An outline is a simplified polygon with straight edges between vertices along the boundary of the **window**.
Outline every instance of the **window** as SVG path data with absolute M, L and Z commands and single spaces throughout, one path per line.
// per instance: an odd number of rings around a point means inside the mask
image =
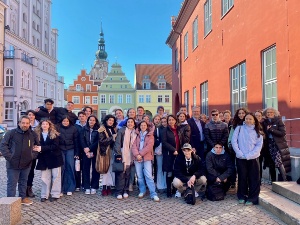
M 264 101 L 264 108 L 271 107 L 278 109 L 277 85 L 277 72 L 276 51 L 276 46 L 274 46 L 270 48 L 263 52 L 263 73 Z
M 92 104 L 98 104 L 98 97 L 96 96 L 92 96 Z
M 25 74 L 23 70 L 21 73 L 21 88 L 24 88 L 25 84 L 24 86 L 25 80 Z
M 37 47 L 39 47 L 39 39 L 37 39 Z
M 146 95 L 146 103 L 151 103 L 151 95 Z
M 196 106 L 196 98 L 197 100 L 196 93 L 196 87 L 194 87 L 193 90 L 193 106 Z
M 196 18 L 193 23 L 193 49 L 195 49 L 198 45 L 198 18 Z
M 90 104 L 90 96 L 85 96 L 85 104 Z
M 13 120 L 13 104 L 14 106 L 13 102 L 5 102 L 5 120 Z
M 169 103 L 170 101 L 170 96 L 169 95 L 165 95 L 165 103 Z
M 76 91 L 81 91 L 81 85 L 80 84 L 76 84 Z
M 44 84 L 43 88 L 44 86 L 43 91 L 44 91 L 43 96 L 46 97 L 47 95 L 47 84 L 48 83 L 44 82 Z
M 39 31 L 40 29 L 39 28 L 39 24 L 37 24 L 37 26 L 36 30 Z
M 54 85 L 51 85 L 51 98 L 54 98 Z M 59 93 L 59 88 L 58 90 L 58 95 Z
M 162 95 L 158 95 L 158 102 L 161 103 L 162 103 L 163 98 Z
M 31 89 L 30 85 L 31 77 L 30 79 L 30 75 L 28 72 L 26 82 L 26 87 L 29 91 L 30 87 Z
M 188 56 L 188 32 L 187 32 L 184 37 L 184 58 L 185 60 Z
M 209 115 L 208 106 L 208 81 L 205 82 L 200 85 L 201 97 L 200 95 L 201 99 L 201 112 L 206 115 Z
M 86 91 L 89 92 L 91 91 L 91 84 L 86 84 Z
M 6 70 L 5 81 L 5 86 L 8 87 L 13 87 L 14 82 L 13 81 L 14 73 L 13 75 L 13 71 L 12 69 L 8 69 Z
M 143 85 L 143 89 L 150 89 L 150 82 L 144 82 Z
M 204 5 L 204 36 L 208 35 L 208 34 L 212 29 L 212 5 L 211 0 L 207 0 L 205 4 Z
M 185 91 L 187 92 L 184 92 L 184 105 L 186 105 L 187 109 L 187 114 L 189 111 L 189 91 Z
M 105 94 L 101 94 L 100 97 L 100 102 L 103 104 L 107 103 L 106 102 L 106 95 Z
M 115 102 L 115 95 L 109 95 L 109 102 L 110 104 L 114 104 Z
M 123 94 L 118 94 L 118 103 L 122 104 L 123 102 Z
M 144 103 L 144 95 L 139 95 L 139 103 Z
M 234 4 L 234 0 L 222 0 L 222 16 L 223 16 L 232 8 Z
M 231 76 L 231 104 L 232 112 L 235 112 L 238 108 L 243 107 L 247 107 L 247 88 L 246 69 L 246 62 L 242 62 L 236 66 L 232 68 L 231 68 L 230 72 Z
M 158 89 L 166 89 L 166 83 L 164 82 L 159 82 L 158 85 Z
M 32 23 L 32 28 L 35 29 L 36 29 L 36 25 L 34 20 Z
M 27 18 L 26 13 L 23 13 L 23 21 L 26 22 L 27 22 Z
M 75 104 L 80 104 L 80 97 L 78 96 L 72 96 L 72 102 Z
M 176 49 L 174 53 L 175 68 L 175 70 L 176 72 L 179 68 L 178 54 L 178 49 Z
M 98 119 L 102 120 L 107 114 L 108 113 L 107 110 L 100 110 L 100 118 Z
M 132 103 L 132 96 L 130 94 L 126 94 L 126 103 Z

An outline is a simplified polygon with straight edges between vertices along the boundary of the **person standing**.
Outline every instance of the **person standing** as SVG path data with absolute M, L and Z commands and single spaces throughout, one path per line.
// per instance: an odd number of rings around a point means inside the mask
M 117 124 L 117 128 L 119 129 L 122 127 L 119 127 L 119 125 L 124 119 L 124 115 L 122 109 L 116 109 L 115 111 L 115 115 Z
M 187 121 L 187 117 L 185 113 L 181 113 L 179 112 L 178 111 L 177 116 L 178 125 L 180 129 L 183 136 L 181 137 L 183 138 L 182 143 L 190 143 L 191 130 L 190 126 Z
M 3 156 L 6 160 L 7 176 L 7 197 L 15 197 L 16 193 L 16 187 L 18 183 L 19 198 L 20 196 L 22 199 L 22 204 L 26 205 L 30 205 L 33 203 L 30 199 L 26 198 L 27 179 L 31 168 L 31 164 L 33 159 L 40 150 L 40 144 L 37 136 L 30 128 L 30 119 L 26 116 L 22 116 L 19 122 L 18 127 L 7 132 L 1 142 L 0 149 Z
M 137 107 L 137 111 L 136 122 L 138 123 L 142 121 L 143 119 L 143 117 L 145 113 L 144 107 L 140 106 Z
M 49 98 L 44 100 L 44 106 L 42 106 L 38 107 L 35 111 L 36 111 L 36 119 L 39 121 L 41 121 L 41 119 L 48 119 L 54 124 L 58 123 L 57 122 L 57 112 L 54 108 L 54 102 L 53 100 Z

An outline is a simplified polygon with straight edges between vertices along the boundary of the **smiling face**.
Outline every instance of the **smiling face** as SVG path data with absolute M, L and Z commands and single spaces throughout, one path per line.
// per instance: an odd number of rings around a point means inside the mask
M 239 119 L 243 120 L 246 114 L 247 113 L 243 110 L 239 110 L 238 115 Z
M 29 117 L 30 121 L 34 121 L 35 119 L 35 117 L 34 113 L 30 112 L 29 112 L 27 116 Z
M 140 126 L 140 130 L 143 132 L 147 130 L 147 126 L 148 127 L 146 122 L 141 122 Z
M 135 118 L 136 116 L 136 111 L 134 109 L 130 109 L 128 112 L 128 118 Z
M 157 126 L 159 125 L 161 120 L 160 116 L 155 116 L 153 120 L 154 125 Z
M 262 114 L 259 112 L 255 112 L 255 116 L 259 122 L 260 121 L 262 120 Z
M 245 123 L 248 125 L 254 125 L 255 124 L 255 120 L 253 116 L 249 114 L 245 117 Z
M 106 122 L 107 126 L 113 126 L 114 122 L 114 119 L 113 118 L 109 118 Z
M 62 122 L 63 126 L 69 126 L 70 122 L 66 117 Z
M 173 117 L 169 117 L 168 120 L 168 125 L 172 127 L 174 127 L 176 123 L 176 121 Z
M 48 121 L 43 121 L 41 125 L 41 127 L 43 131 L 44 132 L 48 132 L 50 127 L 50 125 Z
M 145 121 L 148 123 L 150 123 L 150 118 L 148 116 L 144 116 L 143 119 Z
M 185 115 L 182 113 L 178 116 L 179 123 L 180 122 L 181 123 L 185 121 L 186 119 Z
M 92 112 L 90 108 L 86 108 L 85 110 L 85 114 L 87 118 L 92 114 Z
M 93 127 L 96 123 L 96 121 L 95 117 L 90 117 L 88 122 L 91 129 L 92 127 L 93 129 Z
M 124 118 L 123 112 L 121 110 L 117 110 L 115 113 L 117 119 L 119 120 L 123 120 Z
M 275 117 L 275 113 L 274 110 L 270 109 L 268 109 L 266 113 L 267 118 L 274 118 Z
M 127 125 L 126 125 L 128 129 L 133 129 L 135 126 L 134 121 L 132 119 L 128 119 L 127 121 Z
M 224 121 L 227 123 L 230 121 L 231 117 L 229 113 L 224 113 Z

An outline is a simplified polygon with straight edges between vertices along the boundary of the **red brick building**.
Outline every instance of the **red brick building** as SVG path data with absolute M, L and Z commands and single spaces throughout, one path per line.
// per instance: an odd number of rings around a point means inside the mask
M 251 1 L 247 0 L 201 0 L 197 1 L 191 0 L 185 0 L 177 17 L 172 19 L 172 29 L 166 43 L 172 48 L 173 82 L 173 111 L 177 111 L 180 104 L 187 104 L 190 111 L 192 105 L 200 105 L 203 112 L 207 114 L 214 108 L 221 110 L 229 109 L 234 112 L 238 107 L 245 106 L 253 111 L 271 106 L 278 109 L 283 117 L 287 119 L 300 117 L 300 80 L 299 76 L 300 70 L 300 31 L 299 27 L 300 17 L 300 1 L 296 0 L 255 0 Z M 290 121 L 286 120 L 286 124 L 291 146 L 300 146 L 300 122 L 296 120 Z

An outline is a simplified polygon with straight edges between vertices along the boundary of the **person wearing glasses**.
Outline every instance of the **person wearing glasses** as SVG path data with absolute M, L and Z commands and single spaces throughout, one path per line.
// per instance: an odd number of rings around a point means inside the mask
M 228 132 L 228 125 L 224 122 L 221 121 L 219 117 L 219 112 L 217 109 L 213 109 L 211 112 L 211 116 L 212 118 L 210 122 L 205 125 L 204 134 L 207 145 L 207 150 L 209 151 L 214 148 L 215 144 L 219 142 L 222 143 L 223 146 L 228 143 L 227 142 L 229 133 Z

